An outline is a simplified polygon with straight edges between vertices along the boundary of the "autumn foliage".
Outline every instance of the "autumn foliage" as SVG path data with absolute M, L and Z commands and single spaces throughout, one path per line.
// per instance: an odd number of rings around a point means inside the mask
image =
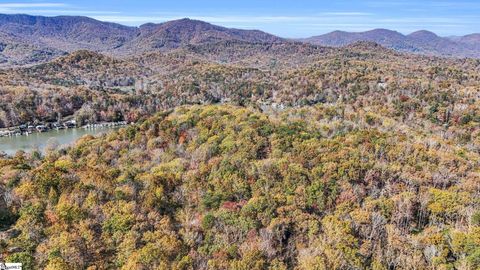
M 44 156 L 22 153 L 0 160 L 0 190 L 6 202 L 0 217 L 9 235 L 1 238 L 0 249 L 3 260 L 23 262 L 26 269 L 366 269 L 476 269 L 480 267 L 479 156 L 478 132 L 465 144 L 452 137 L 441 137 L 429 130 L 408 130 L 395 115 L 383 115 L 373 111 L 353 110 L 340 103 L 335 105 L 319 105 L 268 111 L 229 105 L 189 106 L 159 113 L 137 124 L 98 138 L 87 136 L 68 149 L 48 153 Z

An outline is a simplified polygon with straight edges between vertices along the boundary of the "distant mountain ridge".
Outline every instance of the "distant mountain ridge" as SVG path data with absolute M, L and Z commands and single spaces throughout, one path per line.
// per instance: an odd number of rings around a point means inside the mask
M 254 43 L 272 43 L 285 41 L 283 39 L 275 36 L 258 30 L 245 30 L 235 29 L 218 26 L 202 21 L 187 19 L 181 19 L 158 24 L 149 23 L 140 26 L 137 30 L 137 35 L 123 46 L 118 51 L 128 54 L 132 51 L 141 52 L 148 52 L 154 50 L 164 50 L 173 49 L 188 45 L 196 45 L 226 41 L 240 41 Z
M 256 30 L 244 30 L 228 28 L 214 25 L 201 21 L 186 19 L 176 20 L 158 24 L 149 23 L 138 27 L 131 27 L 113 23 L 99 21 L 88 17 L 70 16 L 47 17 L 24 15 L 8 15 L 0 14 L 0 64 L 6 65 L 10 64 L 15 65 L 33 64 L 78 50 L 88 50 L 115 55 L 129 55 L 146 52 L 174 49 L 186 45 L 195 45 L 223 41 L 240 41 L 256 43 L 265 43 L 284 42 L 284 39 Z
M 407 35 L 394 31 L 386 29 L 375 29 L 370 31 L 360 32 L 352 32 L 336 31 L 321 35 L 303 39 L 301 41 L 317 45 L 339 47 L 346 46 L 359 41 L 365 41 L 374 42 L 389 48 L 404 52 L 419 53 L 423 54 L 450 57 L 463 57 L 480 58 L 480 34 L 473 34 L 461 37 L 441 37 L 432 32 L 424 30 L 417 31 Z
M 241 42 L 257 44 L 291 43 L 295 41 L 285 39 L 257 30 L 245 30 L 222 27 L 198 20 L 184 19 L 170 21 L 158 24 L 149 23 L 136 27 L 125 26 L 120 24 L 99 21 L 88 17 L 74 16 L 65 16 L 49 17 L 25 15 L 10 15 L 0 14 L 0 67 L 19 66 L 31 65 L 46 62 L 63 55 L 79 50 L 88 50 L 114 56 L 129 56 L 161 51 L 167 51 L 187 46 L 225 44 L 224 42 Z M 349 45 L 361 41 L 374 42 L 388 48 L 403 52 L 415 53 L 448 57 L 463 57 L 480 58 L 480 34 L 473 34 L 461 37 L 440 37 L 431 32 L 423 30 L 406 35 L 387 29 L 377 29 L 369 31 L 355 33 L 340 31 L 336 31 L 323 35 L 299 40 L 303 42 L 321 46 L 338 47 Z

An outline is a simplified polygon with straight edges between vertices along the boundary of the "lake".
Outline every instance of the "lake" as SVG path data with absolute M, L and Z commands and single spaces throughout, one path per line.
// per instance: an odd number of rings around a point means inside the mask
M 0 137 L 0 152 L 4 152 L 9 155 L 14 155 L 19 149 L 28 152 L 34 150 L 38 150 L 43 153 L 49 142 L 54 141 L 60 146 L 73 144 L 78 139 L 85 135 L 98 135 L 121 128 L 119 127 L 101 127 L 103 128 L 87 129 L 81 128 L 57 130 L 53 130 L 42 133 L 35 133 L 25 136 L 27 135 L 7 137 Z

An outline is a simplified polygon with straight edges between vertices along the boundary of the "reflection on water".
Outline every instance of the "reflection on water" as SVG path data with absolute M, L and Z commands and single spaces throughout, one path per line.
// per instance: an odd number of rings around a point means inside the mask
M 43 133 L 34 133 L 27 136 L 0 137 L 0 152 L 4 152 L 10 155 L 15 154 L 19 149 L 27 152 L 34 150 L 38 150 L 44 152 L 46 145 L 54 143 L 62 146 L 71 144 L 83 136 L 88 134 L 93 135 L 98 135 L 118 128 L 119 127 L 113 128 L 104 127 L 104 128 L 89 129 L 79 128 L 74 129 L 54 130 Z

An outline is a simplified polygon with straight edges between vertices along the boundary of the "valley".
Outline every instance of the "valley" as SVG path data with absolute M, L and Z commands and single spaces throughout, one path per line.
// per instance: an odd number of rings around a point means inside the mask
M 339 32 L 307 40 L 289 40 L 256 30 L 239 30 L 188 19 L 135 27 L 97 21 L 86 17 L 47 17 L 23 15 L 0 15 L 1 66 L 0 73 L 0 129 L 9 131 L 23 125 L 54 126 L 69 121 L 79 127 L 0 139 L 0 185 L 0 261 L 21 262 L 24 269 L 220 269 L 248 270 L 373 269 L 479 269 L 480 265 L 480 64 L 475 35 L 448 39 L 420 31 L 409 36 L 385 30 L 362 33 Z

